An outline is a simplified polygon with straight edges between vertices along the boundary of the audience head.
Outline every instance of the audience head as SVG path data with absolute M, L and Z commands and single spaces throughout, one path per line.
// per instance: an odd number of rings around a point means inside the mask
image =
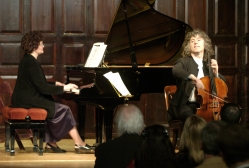
M 185 122 L 184 125 L 181 137 L 180 144 L 180 151 L 188 151 L 190 161 L 197 165 L 202 163 L 204 159 L 204 156 L 203 151 L 201 148 L 201 132 L 204 127 L 205 127 L 206 123 L 206 122 L 202 117 L 195 115 L 191 115 L 193 116 L 188 117 Z
M 221 131 L 218 137 L 218 143 L 223 159 L 229 168 L 230 167 L 235 167 L 239 166 L 236 164 L 243 164 L 243 162 L 249 162 L 249 130 L 246 128 L 238 124 L 231 124 Z
M 172 168 L 177 167 L 176 155 L 175 154 L 174 148 L 169 138 L 169 133 L 167 129 L 164 126 L 160 125 L 151 125 L 153 126 L 149 126 L 144 129 L 141 135 L 141 142 L 138 148 L 135 158 L 135 167 L 138 168 L 159 168 L 163 167 Z
M 43 41 L 43 37 L 41 33 L 42 32 L 36 31 L 30 31 L 30 32 L 24 35 L 21 42 L 21 47 L 25 52 L 26 53 L 30 54 L 31 53 L 36 49 L 37 49 L 40 44 L 41 41 Z
M 204 152 L 204 154 L 207 154 L 215 156 L 219 156 L 220 154 L 220 153 L 217 141 L 218 136 L 221 131 L 226 127 L 227 123 L 223 121 L 212 121 L 208 123 L 207 124 L 204 128 L 203 128 L 201 133 L 202 141 L 202 148 Z
M 220 115 L 221 120 L 222 120 L 230 124 L 235 123 L 239 123 L 241 119 L 242 114 L 242 110 L 241 109 L 237 104 L 233 103 L 227 103 L 221 108 Z
M 117 127 L 117 132 L 119 136 L 125 133 L 134 134 L 134 133 L 138 134 L 142 134 L 141 133 L 144 128 L 144 120 L 143 115 L 139 108 L 136 106 L 132 104 L 127 104 L 129 105 L 119 105 L 116 111 L 115 118 L 115 123 Z

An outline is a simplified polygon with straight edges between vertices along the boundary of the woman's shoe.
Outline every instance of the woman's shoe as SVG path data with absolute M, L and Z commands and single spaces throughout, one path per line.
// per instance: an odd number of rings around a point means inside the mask
M 47 143 L 47 145 L 51 148 L 45 147 L 45 153 L 64 153 L 68 151 L 62 149 L 57 146 L 57 147 L 52 146 L 51 144 Z
M 79 145 L 75 144 L 75 153 L 79 154 L 83 153 L 82 154 L 86 153 L 84 154 L 93 154 L 95 149 L 95 148 L 87 144 L 84 146 Z

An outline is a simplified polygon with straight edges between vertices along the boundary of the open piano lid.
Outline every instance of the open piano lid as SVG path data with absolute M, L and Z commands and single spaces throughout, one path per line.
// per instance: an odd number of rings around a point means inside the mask
M 127 17 L 128 22 L 130 31 L 130 35 L 136 58 L 138 65 L 145 65 L 147 62 L 151 65 L 172 65 L 176 59 L 180 57 L 180 50 L 185 37 L 185 33 L 192 30 L 190 26 L 185 23 L 158 12 L 153 7 L 155 0 L 121 0 L 118 7 L 110 30 L 106 39 L 105 44 L 107 44 L 107 50 L 104 61 L 110 66 L 113 65 L 131 65 L 129 35 L 128 36 L 127 26 L 125 18 L 123 1 L 125 2 Z

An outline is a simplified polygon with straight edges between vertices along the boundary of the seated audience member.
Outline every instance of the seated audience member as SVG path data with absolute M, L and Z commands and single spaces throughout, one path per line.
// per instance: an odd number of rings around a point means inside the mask
M 141 135 L 141 141 L 135 156 L 135 167 L 138 168 L 175 168 L 179 167 L 177 162 L 175 153 L 174 148 L 169 138 L 169 134 L 167 130 L 164 126 L 158 125 L 151 125 L 153 126 L 149 126 L 144 129 Z
M 228 167 L 231 168 L 248 168 L 249 166 L 249 130 L 246 128 L 238 124 L 231 124 L 221 131 L 218 137 L 218 143 L 223 159 Z
M 177 154 L 177 158 L 181 168 L 191 168 L 195 167 L 199 165 L 203 162 L 204 158 L 204 154 L 202 149 L 201 148 L 201 132 L 205 125 L 206 125 L 206 121 L 201 117 L 196 115 L 192 115 L 186 119 L 183 129 L 180 142 L 179 151 Z
M 204 154 L 204 162 L 196 168 L 211 168 L 209 167 L 216 168 L 228 168 L 220 155 L 220 153 L 217 141 L 218 136 L 221 131 L 226 127 L 227 123 L 223 121 L 212 121 L 208 123 L 207 124 L 203 129 L 201 133 L 202 143 L 202 147 Z
M 242 114 L 242 110 L 241 109 L 237 104 L 231 103 L 227 103 L 221 108 L 220 115 L 220 119 L 230 124 L 235 123 L 239 123 L 241 119 Z
M 96 147 L 95 154 L 96 158 L 95 163 L 95 168 L 125 168 L 134 160 L 134 156 L 136 151 L 139 144 L 140 136 L 141 133 L 144 128 L 144 120 L 143 115 L 138 107 L 134 105 L 130 104 L 128 105 L 120 105 L 117 109 L 114 120 L 117 128 L 118 137 L 110 141 L 103 143 Z

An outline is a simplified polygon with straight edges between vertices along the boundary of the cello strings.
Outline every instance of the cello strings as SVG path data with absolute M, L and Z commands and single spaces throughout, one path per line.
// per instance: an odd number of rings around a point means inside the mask
M 225 102 L 226 103 L 227 103 L 229 102 L 213 94 L 208 92 L 208 91 L 204 89 L 200 89 L 202 90 L 206 93 L 216 98 Z

